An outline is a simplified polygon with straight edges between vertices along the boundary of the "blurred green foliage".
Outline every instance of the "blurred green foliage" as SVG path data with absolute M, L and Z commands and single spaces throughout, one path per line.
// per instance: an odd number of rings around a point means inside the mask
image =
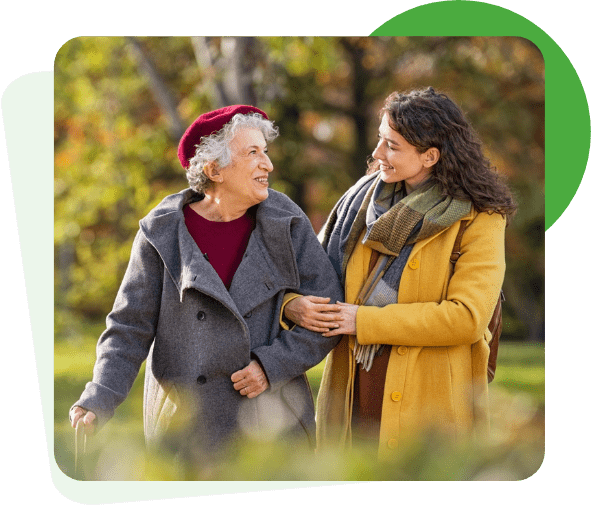
M 203 37 L 81 37 L 68 41 L 55 58 L 55 272 L 56 338 L 75 336 L 76 321 L 102 319 L 109 311 L 125 269 L 139 220 L 164 197 L 188 186 L 176 155 L 177 143 L 183 131 L 200 113 L 232 103 L 250 103 L 264 108 L 279 127 L 281 135 L 269 148 L 275 168 L 271 180 L 272 187 L 291 196 L 305 211 L 318 231 L 338 197 L 365 172 L 366 160 L 375 145 L 379 107 L 390 92 L 431 85 L 449 94 L 466 112 L 483 141 L 487 155 L 512 184 L 521 209 L 507 230 L 507 271 L 505 283 L 504 338 L 529 341 L 544 340 L 544 61 L 537 47 L 519 37 Z
M 183 465 L 165 453 L 148 454 L 144 448 L 142 419 L 143 383 L 143 367 L 129 396 L 118 409 L 113 419 L 94 437 L 89 440 L 83 478 L 91 480 L 521 480 L 533 475 L 542 463 L 544 451 L 544 349 L 540 344 L 501 344 L 496 378 L 490 386 L 491 439 L 482 445 L 456 444 L 452 447 L 432 434 L 419 438 L 389 464 L 380 463 L 373 454 L 360 449 L 346 458 L 333 453 L 315 455 L 284 445 L 280 440 L 247 442 L 230 458 L 215 466 L 208 467 Z M 58 465 L 66 475 L 73 476 L 74 448 L 74 430 L 68 425 L 67 412 L 91 375 L 96 340 L 93 334 L 99 327 L 88 327 L 86 335 L 72 342 L 63 341 L 56 344 L 55 361 L 56 376 L 55 389 L 55 457 Z M 316 400 L 324 362 L 307 373 Z

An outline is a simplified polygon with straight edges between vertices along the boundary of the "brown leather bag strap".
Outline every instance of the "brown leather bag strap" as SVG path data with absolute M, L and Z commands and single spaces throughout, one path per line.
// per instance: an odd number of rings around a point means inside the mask
M 487 369 L 487 378 L 489 383 L 493 380 L 495 375 L 499 341 L 502 330 L 502 302 L 506 299 L 502 290 L 501 290 L 493 315 L 489 323 L 488 328 L 491 334 L 491 339 L 488 344 L 490 349 L 489 358 Z M 453 250 L 450 256 L 450 261 L 452 265 L 452 274 L 455 267 L 455 265 L 461 254 L 460 249 L 462 237 L 467 226 L 467 221 L 460 221 L 460 227 L 454 245 Z
M 450 258 L 450 261 L 454 267 L 461 254 L 460 252 L 461 242 L 464 232 L 467 226 L 468 222 L 464 220 L 460 221 L 460 226 L 453 248 Z
M 489 323 L 488 328 L 491 333 L 491 339 L 489 343 L 490 352 L 487 370 L 487 375 L 489 384 L 494 378 L 495 374 L 499 343 L 500 336 L 502 331 L 502 302 L 505 298 L 502 289 L 499 297 L 490 322 Z

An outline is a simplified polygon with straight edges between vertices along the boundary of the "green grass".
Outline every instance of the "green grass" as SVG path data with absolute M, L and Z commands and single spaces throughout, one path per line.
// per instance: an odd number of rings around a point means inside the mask
M 502 390 L 511 394 L 524 394 L 530 397 L 542 409 L 545 404 L 545 370 L 544 366 L 545 358 L 543 345 L 538 343 L 532 344 L 502 343 L 499 348 L 498 363 L 495 379 L 491 384 L 491 394 Z

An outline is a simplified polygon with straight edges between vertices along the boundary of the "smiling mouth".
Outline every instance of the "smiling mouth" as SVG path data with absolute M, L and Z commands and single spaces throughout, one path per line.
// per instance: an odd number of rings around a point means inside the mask
M 260 178 L 255 178 L 254 180 L 261 184 L 266 185 L 268 185 L 268 178 L 266 177 L 258 177 Z

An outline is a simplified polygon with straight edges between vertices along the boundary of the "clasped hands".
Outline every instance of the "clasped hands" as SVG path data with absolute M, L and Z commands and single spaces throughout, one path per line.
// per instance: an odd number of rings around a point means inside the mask
M 326 337 L 330 337 L 338 335 L 356 335 L 356 317 L 359 306 L 351 304 L 339 302 L 335 304 L 330 304 L 330 298 L 318 297 L 309 295 L 295 298 L 291 300 L 285 305 L 284 312 L 285 316 L 291 321 L 300 326 L 309 330 L 320 333 Z

